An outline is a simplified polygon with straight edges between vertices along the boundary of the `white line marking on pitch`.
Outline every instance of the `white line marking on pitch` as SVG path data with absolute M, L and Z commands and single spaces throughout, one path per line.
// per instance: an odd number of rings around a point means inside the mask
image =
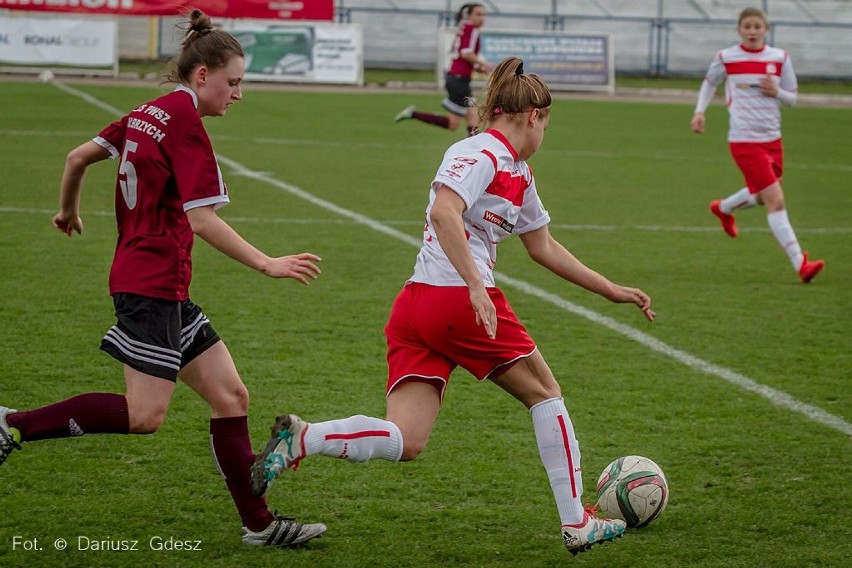
M 718 227 L 660 226 L 600 225 L 578 224 L 566 224 L 550 223 L 551 230 L 588 231 L 610 232 L 621 231 L 625 232 L 630 231 L 688 233 L 718 233 L 722 230 Z M 320 224 L 351 224 L 357 221 L 346 219 L 297 218 L 283 217 L 261 217 L 229 216 L 226 211 L 222 217 L 233 223 L 272 224 L 299 224 L 303 225 Z M 796 233 L 827 234 L 852 234 L 852 227 L 830 227 L 802 228 L 796 227 Z M 0 213 L 12 213 L 42 215 L 54 215 L 56 210 L 36 208 L 26 208 L 7 206 L 0 206 Z M 407 220 L 385 220 L 377 220 L 377 222 L 388 226 L 418 227 L 422 226 L 422 222 Z M 86 210 L 85 215 L 113 217 L 114 211 L 92 210 Z M 769 228 L 748 228 L 740 227 L 740 232 L 769 232 Z M 270 176 L 265 173 L 259 173 L 260 176 Z
M 812 405 L 803 402 L 779 390 L 760 384 L 746 376 L 721 366 L 710 363 L 671 346 L 639 330 L 569 301 L 526 282 L 495 271 L 495 277 L 513 287 L 571 313 L 578 315 L 638 342 L 655 352 L 665 355 L 695 370 L 715 376 L 743 389 L 761 396 L 777 406 L 797 412 L 818 423 L 852 436 L 852 425 L 841 418 Z M 421 247 L 421 240 L 396 230 L 387 225 L 318 197 L 300 188 L 248 168 L 218 153 L 218 159 L 239 174 L 270 185 L 313 204 L 322 209 L 335 213 L 374 230 L 415 247 Z M 58 88 L 95 105 L 118 117 L 123 116 L 123 112 L 87 94 L 58 82 L 53 82 Z

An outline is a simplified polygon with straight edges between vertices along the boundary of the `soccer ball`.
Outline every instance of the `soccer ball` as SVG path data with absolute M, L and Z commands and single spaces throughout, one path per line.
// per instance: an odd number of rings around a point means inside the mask
M 658 517 L 666 507 L 668 500 L 668 487 L 666 478 L 660 467 L 654 462 L 646 457 L 632 455 L 620 457 L 608 465 L 599 477 L 596 487 L 598 507 L 611 517 L 624 520 L 627 526 L 633 528 L 643 527 Z

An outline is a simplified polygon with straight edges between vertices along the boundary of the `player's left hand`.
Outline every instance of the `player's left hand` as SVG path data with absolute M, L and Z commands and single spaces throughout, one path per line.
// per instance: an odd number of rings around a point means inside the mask
M 298 254 L 274 258 L 270 258 L 260 272 L 274 278 L 292 278 L 300 282 L 305 285 L 309 285 L 310 281 L 317 279 L 321 272 L 320 268 L 314 263 L 322 261 L 320 257 L 311 253 L 302 253 Z
M 633 288 L 618 286 L 618 292 L 613 301 L 620 303 L 633 303 L 638 306 L 648 321 L 653 322 L 656 316 L 655 311 L 651 309 L 651 297 L 638 288 Z

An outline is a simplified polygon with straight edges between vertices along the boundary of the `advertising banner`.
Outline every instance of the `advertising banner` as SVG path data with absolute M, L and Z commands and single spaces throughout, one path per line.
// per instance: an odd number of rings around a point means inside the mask
M 46 12 L 70 12 L 78 14 L 97 14 L 139 16 L 175 16 L 196 8 L 213 17 L 231 18 L 280 19 L 325 21 L 332 21 L 334 17 L 334 0 L 308 0 L 298 1 L 276 0 L 0 0 L 0 9 L 22 10 Z
M 230 22 L 224 28 L 238 39 L 245 51 L 246 79 L 264 81 L 352 84 L 363 84 L 363 48 L 361 27 L 357 25 L 324 24 L 308 25 L 271 25 L 266 23 Z
M 608 34 L 553 32 L 501 31 L 482 31 L 480 55 L 488 61 L 496 64 L 506 57 L 515 56 L 523 59 L 525 71 L 538 74 L 553 90 L 605 90 L 614 93 L 614 55 L 611 38 Z M 439 81 L 443 81 L 443 76 L 449 65 L 448 54 L 456 29 L 443 30 L 440 47 L 443 51 L 439 60 L 444 65 L 439 70 Z
M 56 19 L 9 17 L 0 17 L 0 62 L 19 64 L 56 64 L 80 67 L 93 66 L 112 66 L 116 59 L 116 43 L 117 25 L 114 20 L 96 19 Z

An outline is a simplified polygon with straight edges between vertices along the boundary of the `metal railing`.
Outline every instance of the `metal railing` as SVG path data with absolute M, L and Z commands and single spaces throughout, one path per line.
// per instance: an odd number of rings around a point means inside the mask
M 735 13 L 731 18 L 713 18 L 696 0 L 681 0 L 691 7 L 696 17 L 666 16 L 664 0 L 656 0 L 656 13 L 643 16 L 614 14 L 598 1 L 602 14 L 571 13 L 554 0 L 549 1 L 549 9 L 536 12 L 503 11 L 499 2 L 482 0 L 489 10 L 485 31 L 516 29 L 547 32 L 604 32 L 613 35 L 615 47 L 615 67 L 618 72 L 662 76 L 703 74 L 715 51 L 737 42 Z M 345 0 L 338 0 L 335 17 L 339 22 L 360 24 L 365 32 L 365 66 L 419 69 L 434 68 L 437 57 L 437 29 L 455 26 L 455 11 L 449 2 L 435 2 L 440 8 L 406 8 L 406 3 L 389 1 L 380 6 L 355 5 Z M 852 1 L 848 21 L 818 21 L 808 9 L 806 3 L 796 2 L 803 19 L 773 20 L 767 42 L 790 51 L 797 73 L 802 77 L 852 80 Z M 772 0 L 758 0 L 753 3 L 771 15 Z

